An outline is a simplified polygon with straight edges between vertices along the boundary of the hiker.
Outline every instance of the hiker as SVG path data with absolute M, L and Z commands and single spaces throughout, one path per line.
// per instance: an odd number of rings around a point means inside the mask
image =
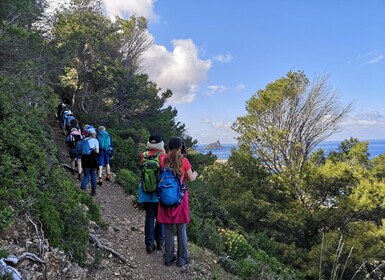
M 62 110 L 59 117 L 59 128 L 62 129 L 63 129 L 65 121 L 66 116 L 70 114 L 72 114 L 72 112 L 69 107 L 64 106 Z
M 64 115 L 63 128 L 63 132 L 64 130 L 65 135 L 67 135 L 69 130 L 70 130 L 69 127 L 71 127 L 71 121 L 75 119 L 76 119 L 73 115 L 71 111 L 69 109 L 69 112 Z M 77 126 L 77 121 L 76 124 Z
M 106 181 L 110 181 L 110 172 L 111 174 L 110 167 L 111 151 L 113 151 L 111 137 L 104 126 L 99 126 L 98 131 L 97 138 L 99 142 L 99 147 L 98 162 L 99 166 L 98 175 L 98 185 L 100 185 L 101 186 L 103 181 L 102 177 L 103 171 L 103 167 L 107 168 L 106 169 L 106 175 L 105 179 Z
M 96 189 L 97 185 L 96 178 L 96 174 L 98 166 L 97 155 L 99 152 L 99 143 L 96 137 L 96 130 L 93 128 L 89 128 L 87 132 L 87 137 L 83 141 L 83 142 L 87 141 L 89 145 L 90 152 L 89 154 L 82 152 L 81 163 L 83 168 L 84 174 L 83 179 L 81 183 L 81 190 L 86 190 L 88 183 L 91 178 L 91 189 L 92 187 L 91 195 L 96 195 Z M 85 144 L 82 145 L 85 146 Z
M 187 248 L 188 245 L 186 227 L 190 220 L 189 210 L 188 191 L 186 189 L 181 203 L 177 206 L 165 206 L 159 203 L 158 208 L 158 222 L 164 224 L 165 238 L 164 246 L 165 250 L 163 257 L 165 266 L 170 266 L 173 262 L 177 261 L 177 266 L 181 267 L 189 263 L 190 261 Z M 182 146 L 182 139 L 179 137 L 172 137 L 168 143 L 169 150 L 166 156 L 160 157 L 160 167 L 162 171 L 164 167 L 172 169 L 173 173 L 180 176 L 182 184 L 183 186 L 185 180 L 194 181 L 198 175 L 197 171 L 192 172 L 190 161 L 181 154 Z M 178 246 L 177 251 L 177 257 L 174 253 L 174 225 L 176 225 L 177 231 L 177 242 Z
M 82 132 L 81 130 L 81 134 L 85 137 L 87 136 L 87 131 L 89 128 L 93 128 L 93 126 L 88 124 L 85 124 L 83 127 Z
M 140 154 L 140 164 L 142 168 L 142 180 L 139 185 L 138 194 L 138 203 L 141 203 L 146 213 L 145 220 L 145 244 L 147 253 L 150 253 L 155 250 L 162 250 L 164 241 L 164 226 L 157 221 L 158 204 L 158 200 L 156 192 L 157 182 L 157 175 L 160 171 L 159 158 L 161 155 L 165 155 L 164 143 L 159 135 L 151 135 L 146 145 L 147 151 Z M 155 165 L 154 172 L 150 175 L 156 176 L 155 180 L 147 180 L 145 178 L 146 166 L 145 168 L 146 163 L 150 163 L 151 159 L 155 161 Z M 151 190 L 149 185 L 146 188 L 145 184 L 151 184 L 151 181 L 155 184 Z
M 57 107 L 56 119 L 59 120 L 59 127 L 60 125 L 60 117 L 63 110 L 66 106 L 64 102 L 62 101 L 60 101 Z M 60 128 L 62 128 L 61 126 Z
M 77 119 L 75 117 L 73 118 L 69 121 L 69 125 L 66 125 L 65 123 L 65 129 L 67 137 L 71 132 L 74 127 L 81 135 L 81 128 Z
M 72 128 L 69 135 L 66 138 L 66 145 L 69 147 L 70 163 L 72 169 L 72 173 L 74 173 L 76 169 L 75 168 L 75 162 L 77 165 L 77 170 L 78 176 L 77 174 L 77 179 L 80 180 L 82 171 L 82 167 L 81 160 L 82 156 L 81 154 L 76 147 L 77 143 L 83 139 L 83 137 L 78 129 L 74 128 Z

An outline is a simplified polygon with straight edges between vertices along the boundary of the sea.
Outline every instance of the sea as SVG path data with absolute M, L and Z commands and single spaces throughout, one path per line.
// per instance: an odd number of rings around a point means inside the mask
M 197 151 L 203 154 L 205 154 L 210 151 L 215 155 L 221 160 L 225 160 L 229 158 L 232 148 L 236 148 L 239 146 L 236 144 L 221 144 L 222 149 L 212 150 L 207 150 L 203 149 L 209 144 L 199 144 L 196 148 Z M 372 159 L 377 156 L 385 153 L 385 139 L 376 139 L 374 140 L 359 140 L 362 142 L 366 141 L 369 143 L 368 146 L 369 158 Z M 317 146 L 315 150 L 322 148 L 326 154 L 332 151 L 336 151 L 341 143 L 342 141 L 327 140 L 322 142 Z

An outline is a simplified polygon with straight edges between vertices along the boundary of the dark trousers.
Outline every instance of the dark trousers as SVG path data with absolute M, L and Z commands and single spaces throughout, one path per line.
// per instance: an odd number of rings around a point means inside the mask
M 157 215 L 158 207 L 158 203 L 147 202 L 142 204 L 144 208 L 146 213 L 145 222 L 145 242 L 146 246 L 151 246 L 155 243 L 154 242 L 163 244 L 164 240 L 164 226 L 163 224 L 159 224 L 156 219 Z

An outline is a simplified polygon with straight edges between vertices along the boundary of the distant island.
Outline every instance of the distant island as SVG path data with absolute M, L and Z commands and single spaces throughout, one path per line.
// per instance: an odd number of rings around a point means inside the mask
M 204 149 L 205 150 L 213 150 L 222 149 L 225 147 L 221 146 L 221 145 L 219 140 L 216 141 L 216 142 L 208 144 Z

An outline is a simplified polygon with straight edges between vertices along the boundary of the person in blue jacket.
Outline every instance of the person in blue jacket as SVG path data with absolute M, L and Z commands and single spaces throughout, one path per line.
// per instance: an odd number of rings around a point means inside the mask
M 156 249 L 161 250 L 163 249 L 164 239 L 164 225 L 157 222 L 158 198 L 156 192 L 149 193 L 144 191 L 142 186 L 142 182 L 140 182 L 138 192 L 138 203 L 141 203 L 146 213 L 145 222 L 145 239 L 146 249 L 147 253 L 150 253 Z M 142 153 L 140 157 L 140 164 L 142 165 L 146 159 L 144 158 L 147 156 L 157 156 L 159 161 L 159 155 L 165 155 L 164 143 L 159 135 L 155 134 L 150 136 L 146 146 L 147 146 L 147 151 Z

